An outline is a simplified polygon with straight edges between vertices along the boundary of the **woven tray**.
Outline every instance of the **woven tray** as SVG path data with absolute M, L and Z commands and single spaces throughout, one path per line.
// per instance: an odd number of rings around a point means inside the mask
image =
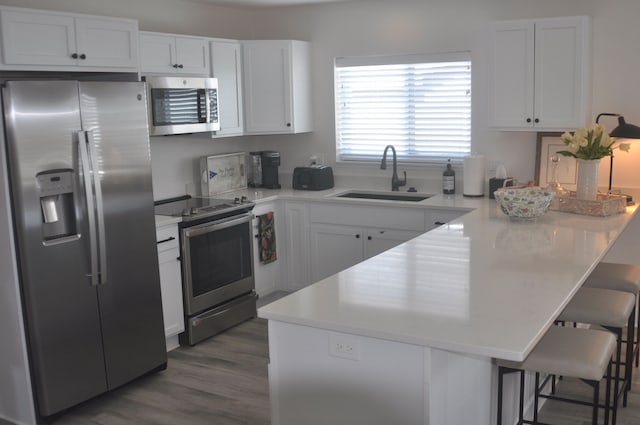
M 603 217 L 626 212 L 627 202 L 626 196 L 611 195 L 603 194 L 598 194 L 596 200 L 586 200 L 576 198 L 575 192 L 570 192 L 569 194 L 563 195 L 556 194 L 549 209 L 551 210 L 578 214 Z

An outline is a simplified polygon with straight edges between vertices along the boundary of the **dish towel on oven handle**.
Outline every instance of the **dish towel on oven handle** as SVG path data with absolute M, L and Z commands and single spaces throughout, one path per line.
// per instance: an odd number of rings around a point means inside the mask
M 267 264 L 277 260 L 276 247 L 276 240 L 274 216 L 274 212 L 268 212 L 258 216 L 259 248 L 259 253 L 261 264 Z

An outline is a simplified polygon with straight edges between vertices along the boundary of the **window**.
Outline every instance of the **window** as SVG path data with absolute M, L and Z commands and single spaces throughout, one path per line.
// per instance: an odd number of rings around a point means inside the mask
M 469 53 L 449 53 L 451 54 L 339 58 L 335 60 L 336 131 L 338 161 L 378 161 L 386 145 L 395 145 L 399 160 L 407 162 L 439 162 L 448 159 L 457 162 L 470 153 L 471 113 L 471 63 Z

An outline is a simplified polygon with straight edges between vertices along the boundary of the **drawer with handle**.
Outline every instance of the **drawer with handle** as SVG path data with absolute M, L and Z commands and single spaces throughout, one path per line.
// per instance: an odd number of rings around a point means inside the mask
M 178 234 L 178 227 L 176 223 L 171 225 L 164 226 L 156 228 L 156 237 L 158 252 L 161 252 L 172 249 L 175 249 L 179 247 Z

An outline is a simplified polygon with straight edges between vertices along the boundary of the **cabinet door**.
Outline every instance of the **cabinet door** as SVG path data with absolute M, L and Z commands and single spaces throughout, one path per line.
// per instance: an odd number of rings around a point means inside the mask
M 178 65 L 177 71 L 181 74 L 200 75 L 206 77 L 210 76 L 209 59 L 209 48 L 207 40 L 199 38 L 176 37 L 175 41 L 176 55 L 176 61 Z
M 311 283 L 308 223 L 308 208 L 306 204 L 301 202 L 287 202 L 285 205 L 285 226 L 286 240 L 286 273 L 287 289 L 293 291 L 303 288 Z
M 270 212 L 274 212 L 274 219 L 277 220 L 279 216 L 274 203 L 269 203 L 265 204 L 260 204 L 255 207 L 253 212 L 255 216 L 253 222 L 254 244 L 254 276 L 256 293 L 260 296 L 264 296 L 276 290 L 280 279 L 280 267 L 282 263 L 282 253 L 278 248 L 278 242 L 281 241 L 279 231 L 279 223 L 275 223 L 274 229 L 276 233 L 275 237 L 277 254 L 279 258 L 274 262 L 263 264 L 260 258 L 260 246 L 261 241 L 259 231 L 259 226 L 258 222 L 261 215 Z
M 138 68 L 138 52 L 137 25 L 131 21 L 118 21 L 103 19 L 76 18 L 77 52 L 80 58 L 77 65 L 84 66 L 130 68 Z
M 535 31 L 535 90 L 534 123 L 535 127 L 566 129 L 583 126 L 586 115 L 584 107 L 587 103 L 587 96 L 588 90 L 584 89 L 583 82 L 587 79 L 588 65 L 583 62 L 586 49 L 582 46 L 586 39 L 583 22 L 578 18 L 555 18 L 536 22 Z
M 212 133 L 212 137 L 222 137 L 239 135 L 243 134 L 242 94 L 242 86 L 241 47 L 239 42 L 211 41 L 211 75 L 218 80 L 218 98 L 219 108 L 220 130 Z
M 251 41 L 243 43 L 243 85 L 244 91 L 245 129 L 247 133 L 261 134 L 274 133 L 291 133 L 293 125 L 291 91 L 291 75 L 290 71 L 291 61 L 291 43 L 287 41 Z
M 494 127 L 509 128 L 533 127 L 534 85 L 534 34 L 535 29 L 533 21 L 496 23 L 492 25 L 489 50 L 490 54 L 489 85 L 489 125 Z
M 175 42 L 175 37 L 153 34 L 147 34 L 141 33 L 139 37 L 140 47 L 140 71 L 143 73 L 174 73 L 177 69 L 173 67 L 176 63 Z
M 165 331 L 165 337 L 174 336 L 184 331 L 183 300 L 181 276 L 179 256 L 179 249 L 172 249 L 158 253 L 162 302 Z
M 378 229 L 367 229 L 365 232 L 365 258 L 369 258 L 388 250 L 398 245 L 422 234 L 422 232 Z
M 426 212 L 426 225 L 425 227 L 427 231 L 433 229 L 437 227 L 445 224 L 465 214 L 470 211 L 462 210 L 454 210 L 434 209 Z
M 311 249 L 311 272 L 312 282 L 316 282 L 327 277 L 346 269 L 356 264 L 364 259 L 364 247 L 365 233 L 362 228 L 343 226 L 315 225 L 311 227 L 310 235 Z
M 3 64 L 8 65 L 45 65 L 74 66 L 77 62 L 72 56 L 76 52 L 74 18 L 69 16 L 36 12 L 25 12 L 2 10 L 1 15 Z

